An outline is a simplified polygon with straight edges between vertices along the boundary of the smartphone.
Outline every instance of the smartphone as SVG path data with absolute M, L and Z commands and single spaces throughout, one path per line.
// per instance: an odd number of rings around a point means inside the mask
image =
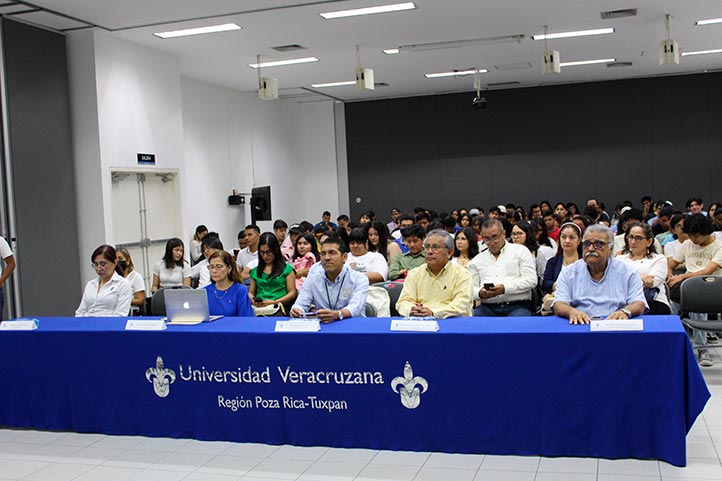
M 253 298 L 254 302 L 262 302 L 263 299 L 259 297 L 257 297 L 257 296 Z
M 487 290 L 490 290 L 494 288 L 494 284 L 492 283 L 486 283 L 482 286 Z
M 315 317 L 317 316 L 317 312 L 315 311 L 309 311 L 311 312 L 306 312 L 301 315 L 301 317 Z

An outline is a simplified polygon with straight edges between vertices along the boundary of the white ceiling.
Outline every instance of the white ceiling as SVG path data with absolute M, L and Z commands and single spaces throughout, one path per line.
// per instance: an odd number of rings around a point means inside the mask
M 517 82 L 520 87 L 693 73 L 722 69 L 722 54 L 683 57 L 679 65 L 658 65 L 659 42 L 665 38 L 664 13 L 671 13 L 671 38 L 679 42 L 681 52 L 722 48 L 722 24 L 696 27 L 695 20 L 722 17 L 722 0 L 415 0 L 417 10 L 325 21 L 318 13 L 399 2 L 403 0 L 294 1 L 290 0 L 45 0 L 18 2 L 0 0 L 0 14 L 66 32 L 81 28 L 94 28 L 116 37 L 179 56 L 182 75 L 238 90 L 251 91 L 257 89 L 257 72 L 247 66 L 259 53 L 264 61 L 311 56 L 321 59 L 314 63 L 264 69 L 263 75 L 277 78 L 281 96 L 308 94 L 311 84 L 354 79 L 355 46 L 360 44 L 362 65 L 374 69 L 375 81 L 390 85 L 363 92 L 352 86 L 317 89 L 323 93 L 345 101 L 474 90 L 472 76 L 426 80 L 424 73 L 479 67 L 490 70 L 481 76 L 483 88 L 493 89 L 496 83 Z M 546 23 L 550 32 L 613 27 L 617 32 L 603 36 L 551 40 L 549 47 L 560 51 L 562 62 L 602 58 L 633 62 L 631 67 L 608 68 L 605 64 L 562 68 L 561 74 L 541 75 L 542 42 L 531 40 L 530 35 L 541 33 Z M 480 46 L 391 55 L 384 55 L 381 50 L 404 45 L 506 35 L 523 34 L 528 37 L 519 44 Z M 238 31 L 164 40 L 151 35 L 155 32 L 233 22 L 243 27 Z M 602 20 L 599 12 L 637 7 L 637 17 Z M 308 50 L 280 54 L 269 47 L 297 43 Z M 498 70 L 501 65 L 530 63 L 526 69 Z

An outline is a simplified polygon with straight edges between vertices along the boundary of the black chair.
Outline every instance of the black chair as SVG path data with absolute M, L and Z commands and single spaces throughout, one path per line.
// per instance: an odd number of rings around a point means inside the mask
M 377 317 L 377 312 L 375 307 L 371 304 L 367 302 L 365 304 L 365 313 L 366 317 Z
M 166 314 L 164 292 L 167 289 L 191 289 L 187 286 L 179 286 L 181 287 L 161 288 L 159 289 L 152 295 L 150 308 L 152 316 L 165 316 Z
M 390 313 L 392 317 L 396 317 L 401 316 L 396 309 L 396 304 L 400 296 L 403 286 L 403 282 L 395 281 L 386 281 L 379 283 L 373 284 L 374 286 L 378 286 L 382 287 L 387 290 L 390 300 Z
M 713 321 L 692 320 L 687 316 L 691 313 L 699 313 L 717 316 L 722 312 L 722 276 L 699 276 L 686 279 L 681 283 L 680 290 L 680 318 L 685 325 L 691 328 L 703 331 L 714 332 L 722 331 L 722 321 L 719 320 Z

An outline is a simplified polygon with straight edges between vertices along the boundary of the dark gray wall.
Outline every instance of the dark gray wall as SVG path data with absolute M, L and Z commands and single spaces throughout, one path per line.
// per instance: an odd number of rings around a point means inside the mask
M 385 219 L 393 206 L 407 212 L 418 205 L 439 211 L 478 205 L 484 207 L 510 202 L 526 206 L 544 199 L 582 204 L 591 195 L 606 203 L 608 210 L 626 198 L 638 204 L 642 195 L 668 199 L 681 208 L 688 196 L 700 195 L 707 205 L 722 198 L 722 73 L 706 74 L 484 92 L 489 108 L 477 110 L 471 107 L 472 93 L 427 96 L 346 104 L 346 133 L 351 213 L 353 219 L 369 208 Z
M 17 222 L 18 266 L 20 273 L 23 314 L 33 316 L 72 315 L 79 302 L 82 292 L 80 281 L 74 178 L 70 124 L 65 42 L 64 36 L 19 23 L 3 19 L 2 26 L 8 97 L 10 140 Z

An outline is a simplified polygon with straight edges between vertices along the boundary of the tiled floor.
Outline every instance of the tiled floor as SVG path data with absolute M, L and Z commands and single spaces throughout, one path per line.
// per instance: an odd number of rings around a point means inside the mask
M 633 460 L 612 460 L 588 458 L 555 458 L 403 452 L 313 447 L 274 446 L 157 438 L 131 437 L 0 429 L 0 479 L 44 481 L 239 481 L 299 480 L 304 481 L 633 481 L 682 481 L 722 480 L 722 364 L 722 347 L 711 351 L 716 366 L 702 369 L 713 397 L 687 437 L 688 466 L 680 469 L 664 462 Z

